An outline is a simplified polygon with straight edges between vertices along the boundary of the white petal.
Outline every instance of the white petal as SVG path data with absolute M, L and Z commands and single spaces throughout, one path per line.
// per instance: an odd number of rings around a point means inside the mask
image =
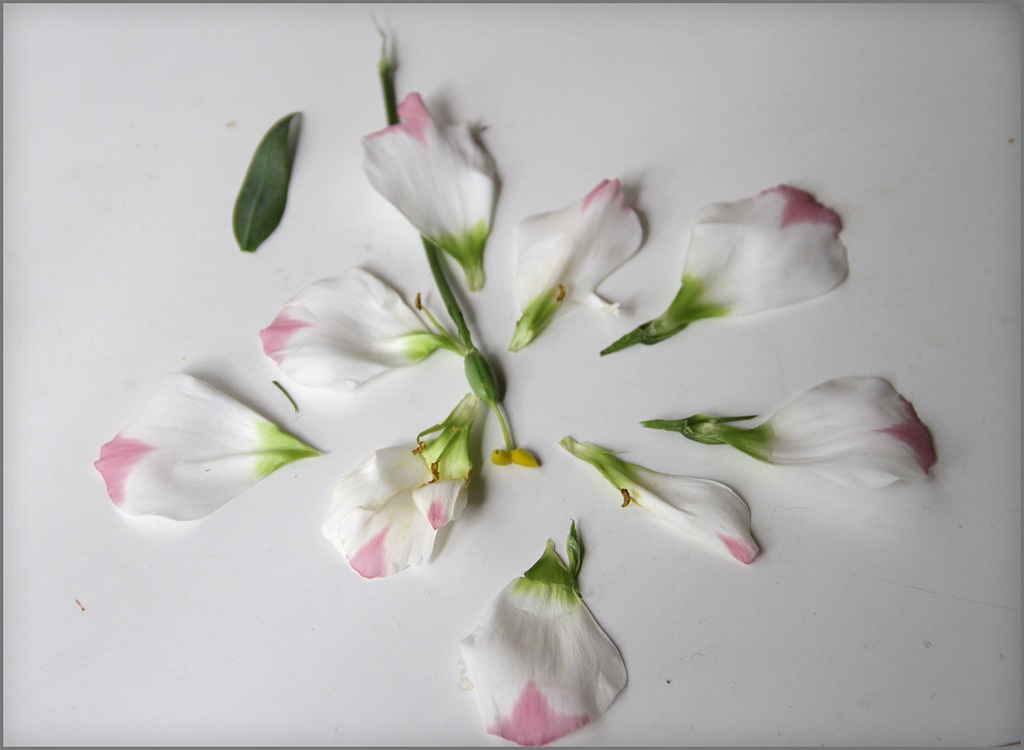
M 420 233 L 433 239 L 458 258 L 465 268 L 467 263 L 479 264 L 493 212 L 495 172 L 493 162 L 475 141 L 467 124 L 440 126 L 432 119 L 419 94 L 411 93 L 398 106 L 399 123 L 364 138 L 364 170 L 372 186 L 408 218 Z M 460 241 L 469 243 L 473 247 L 459 248 Z M 460 257 L 464 252 L 472 258 Z
M 685 264 L 684 275 L 699 279 L 703 286 L 702 300 L 726 307 L 732 314 L 745 314 L 794 304 L 826 293 L 842 282 L 848 274 L 846 249 L 838 237 L 842 225 L 837 214 L 814 200 L 808 193 L 780 185 L 747 200 L 706 206 L 696 216 Z
M 431 345 L 436 336 L 427 331 L 423 322 L 394 289 L 361 268 L 351 268 L 339 277 L 318 281 L 307 286 L 287 302 L 272 324 L 260 333 L 265 353 L 279 363 L 282 370 L 297 383 L 313 387 L 327 386 L 350 387 L 388 370 L 411 364 L 432 350 Z
M 111 499 L 123 512 L 134 515 L 153 514 L 179 520 L 192 520 L 209 514 L 281 466 L 299 458 L 319 455 L 318 451 L 283 433 L 272 423 L 202 381 L 184 374 L 171 374 L 162 378 L 151 398 L 132 422 L 101 450 L 100 458 L 95 464 L 105 481 Z
M 480 625 L 460 643 L 469 676 L 477 693 L 487 731 L 522 745 L 541 745 L 555 740 L 599 717 L 611 704 L 626 683 L 626 669 L 618 650 L 594 619 L 585 604 L 565 587 L 541 587 L 566 589 L 568 596 L 537 596 L 535 582 L 518 579 L 505 588 L 493 602 Z
M 749 507 L 732 489 L 720 483 L 706 479 L 664 474 L 634 465 L 633 472 L 638 486 L 631 489 L 637 505 L 649 511 L 659 519 L 719 549 L 727 552 L 745 565 L 752 562 L 760 551 L 750 532 L 751 517 Z
M 468 499 L 468 479 L 451 479 L 432 482 L 415 490 L 412 494 L 413 502 L 435 530 L 441 528 L 450 522 L 456 520 L 464 509 Z
M 822 383 L 781 408 L 767 420 L 774 434 L 771 451 L 771 461 L 776 464 L 793 465 L 849 486 L 872 488 L 883 487 L 899 480 L 919 479 L 927 475 L 936 459 L 931 436 L 911 405 L 885 380 L 872 377 L 844 377 Z
M 517 259 L 515 285 L 517 300 L 521 314 L 536 297 L 557 292 L 560 285 L 566 290 L 562 306 L 581 303 L 611 306 L 594 295 L 596 287 L 612 272 L 637 252 L 642 240 L 642 228 L 635 212 L 627 205 L 618 180 L 604 180 L 583 199 L 563 209 L 528 217 L 517 224 L 515 240 Z
M 410 566 L 427 563 L 432 552 L 436 531 L 413 499 L 413 493 L 431 480 L 430 472 L 422 460 L 412 452 L 413 446 L 379 450 L 369 459 L 344 478 L 335 488 L 332 508 L 323 526 L 323 532 L 346 558 L 353 569 L 365 578 L 385 577 L 399 572 Z

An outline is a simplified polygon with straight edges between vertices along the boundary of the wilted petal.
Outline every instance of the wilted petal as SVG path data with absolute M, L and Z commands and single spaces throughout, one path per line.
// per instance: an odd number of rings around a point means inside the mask
M 642 242 L 642 228 L 635 212 L 627 205 L 618 179 L 603 181 L 583 199 L 563 209 L 528 217 L 517 225 L 515 242 L 517 252 L 516 293 L 521 315 L 510 348 L 514 352 L 527 345 L 551 320 L 558 311 L 582 304 L 607 308 L 617 312 L 617 304 L 608 303 L 596 294 L 596 288 L 609 274 L 637 252 Z
M 637 343 L 653 344 L 673 335 L 695 320 L 726 315 L 743 315 L 791 305 L 822 295 L 839 285 L 848 275 L 847 250 L 839 239 L 841 223 L 837 214 L 805 192 L 781 184 L 750 199 L 706 206 L 696 216 L 684 265 L 682 286 L 666 312 L 623 337 L 601 353 L 607 354 Z
M 202 381 L 184 374 L 171 374 L 162 378 L 147 404 L 127 427 L 101 448 L 99 460 L 94 463 L 103 478 L 112 501 L 123 512 L 134 515 L 153 514 L 179 520 L 192 520 L 209 514 L 278 468 L 301 458 L 321 455 L 318 451 L 282 432 L 278 427 Z
M 364 138 L 364 170 L 372 186 L 406 216 L 416 229 L 457 260 L 465 270 L 470 289 L 477 290 L 484 284 L 482 255 L 490 227 L 494 201 L 495 170 L 490 158 L 474 139 L 468 125 L 439 126 L 432 118 L 419 94 L 411 93 L 398 106 L 399 123 Z
M 664 474 L 619 459 L 611 452 L 592 444 L 579 442 L 567 436 L 559 444 L 573 455 L 591 464 L 616 487 L 623 508 L 639 508 L 682 531 L 695 540 L 707 543 L 746 564 L 752 563 L 760 550 L 750 532 L 751 517 L 749 507 L 731 488 L 713 480 Z
M 273 322 L 260 333 L 265 353 L 279 363 L 282 370 L 299 384 L 314 387 L 326 386 L 351 387 L 387 370 L 415 363 L 441 347 L 448 347 L 450 343 L 441 336 L 430 332 L 416 313 L 404 302 L 396 291 L 362 268 L 351 268 L 341 276 L 312 283 L 289 300 Z
M 460 643 L 467 671 L 477 693 L 487 732 L 526 746 L 545 745 L 591 722 L 605 712 L 626 683 L 627 675 L 620 653 L 595 620 L 573 586 L 534 579 L 530 572 L 508 585 L 493 602 L 479 626 Z M 544 557 L 559 560 L 550 541 Z

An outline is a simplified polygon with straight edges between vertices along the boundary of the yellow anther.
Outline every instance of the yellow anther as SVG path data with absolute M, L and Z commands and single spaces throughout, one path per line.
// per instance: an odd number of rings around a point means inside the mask
M 415 455 L 418 455 L 424 451 L 427 445 L 423 442 L 421 440 L 418 444 L 417 448 L 413 449 L 412 453 Z
M 630 495 L 629 490 L 625 488 L 621 488 L 620 490 L 623 498 L 623 502 L 621 507 L 626 508 L 631 502 L 635 502 L 634 498 Z
M 538 467 L 539 463 L 532 453 L 525 449 L 521 448 L 517 448 L 511 451 L 511 458 L 512 462 L 518 465 L 531 468 Z
M 438 462 L 433 462 L 430 466 L 431 478 L 431 482 L 440 480 L 439 470 L 439 466 Z
M 509 451 L 502 449 L 494 449 L 491 454 L 491 460 L 494 465 L 503 466 L 509 465 L 512 461 L 512 456 Z
M 415 310 L 422 310 L 421 297 L 421 293 L 417 292 L 415 299 Z
M 566 291 L 567 291 L 565 286 L 559 283 L 558 288 L 558 293 L 556 298 L 556 302 L 560 302 L 564 299 L 566 295 Z

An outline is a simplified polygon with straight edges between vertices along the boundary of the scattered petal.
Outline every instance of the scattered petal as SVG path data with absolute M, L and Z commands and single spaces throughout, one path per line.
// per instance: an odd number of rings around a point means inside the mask
M 452 348 L 452 342 L 443 336 L 429 331 L 424 323 L 394 289 L 363 269 L 351 268 L 340 276 L 311 283 L 290 299 L 272 323 L 259 333 L 265 353 L 277 362 L 285 373 L 299 384 L 312 387 L 350 388 L 388 370 L 416 363 L 440 348 Z
M 664 474 L 624 461 L 611 452 L 592 444 L 578 442 L 568 436 L 559 443 L 571 454 L 591 464 L 614 485 L 620 494 L 623 508 L 639 508 L 649 512 L 660 520 L 683 531 L 696 540 L 707 543 L 746 564 L 752 563 L 760 550 L 750 533 L 750 508 L 733 490 L 721 483 L 706 479 Z
M 321 454 L 201 380 L 182 374 L 166 375 L 138 416 L 100 451 L 100 458 L 94 464 L 104 480 L 111 500 L 123 512 L 134 515 L 153 514 L 177 520 L 192 520 L 208 515 L 275 470 L 296 460 Z
M 460 643 L 467 671 L 476 691 L 487 732 L 524 746 L 538 746 L 553 742 L 596 719 L 605 712 L 628 681 L 621 654 L 595 620 L 577 592 L 575 572 L 565 565 L 549 540 L 544 554 L 535 566 L 507 586 L 492 603 L 479 626 Z
M 834 211 L 818 203 L 807 193 L 781 184 L 750 199 L 707 206 L 696 215 L 684 267 L 682 286 L 667 310 L 659 317 L 642 325 L 603 350 L 601 354 L 608 354 L 638 343 L 653 344 L 670 337 L 694 321 L 703 318 L 748 314 L 791 305 L 825 294 L 840 284 L 848 274 L 847 252 L 839 237 L 842 222 Z
M 601 307 L 617 312 L 617 305 L 605 301 L 596 294 L 596 288 L 606 277 L 638 251 L 642 241 L 642 228 L 636 213 L 627 205 L 618 179 L 603 181 L 583 199 L 561 210 L 535 215 L 521 221 L 517 227 L 515 241 L 517 252 L 516 293 L 521 315 L 510 346 L 510 351 L 518 351 L 531 342 L 550 322 L 558 311 L 584 305 Z
M 811 389 L 754 426 L 745 428 L 731 424 L 754 417 L 727 418 L 698 414 L 683 420 L 657 421 L 645 425 L 679 432 L 692 440 L 712 444 L 728 444 L 763 461 L 778 465 L 794 466 L 851 487 L 880 488 L 901 480 L 912 481 L 927 476 L 936 460 L 932 436 L 917 414 L 913 406 L 886 381 L 876 377 L 842 377 L 825 382 Z
M 419 444 L 378 450 L 366 461 L 341 480 L 335 489 L 332 508 L 323 526 L 324 537 L 332 541 L 354 570 L 365 578 L 387 577 L 410 567 L 427 563 L 432 553 L 437 530 L 457 519 L 465 507 L 472 468 L 468 450 L 470 432 L 478 411 L 478 400 L 469 394 L 443 423 L 427 431 L 439 435 Z
M 484 284 L 482 256 L 490 228 L 495 192 L 495 170 L 492 161 L 475 140 L 466 124 L 442 126 L 434 121 L 419 94 L 411 92 L 398 106 L 399 123 L 364 138 L 364 170 L 372 186 L 407 218 L 420 233 L 459 262 L 466 274 L 469 288 L 476 291 Z

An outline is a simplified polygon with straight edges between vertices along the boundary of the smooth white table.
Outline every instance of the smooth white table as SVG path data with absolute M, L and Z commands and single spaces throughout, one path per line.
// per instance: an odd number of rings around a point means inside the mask
M 493 745 L 460 667 L 458 641 L 473 629 L 493 596 L 577 520 L 587 553 L 580 583 L 587 603 L 623 653 L 630 683 L 603 718 L 560 742 L 565 745 L 988 745 L 1020 740 L 1020 9 L 1000 5 L 90 5 L 10 5 L 4 11 L 4 744 Z M 481 293 L 466 298 L 471 325 L 506 377 L 513 430 L 544 461 L 541 470 L 480 468 L 467 512 L 446 534 L 429 566 L 370 583 L 352 572 L 319 531 L 335 481 L 378 448 L 403 443 L 444 416 L 467 390 L 459 362 L 444 353 L 345 395 L 294 386 L 261 351 L 257 334 L 302 285 L 360 264 L 410 296 L 433 288 L 416 234 L 363 178 L 360 137 L 385 124 L 376 75 L 380 42 L 373 18 L 396 37 L 399 94 L 417 90 L 441 118 L 478 123 L 503 179 Z M 600 348 L 662 310 L 676 290 L 691 219 L 700 205 L 747 197 L 782 182 L 811 191 L 842 214 L 852 273 L 836 292 L 797 307 L 742 319 L 702 322 L 665 343 L 599 358 Z M 91 462 L 143 403 L 163 373 L 198 374 L 329 453 L 288 467 L 202 521 L 183 525 L 119 515 Z M 935 436 L 939 460 L 930 481 L 872 492 L 856 491 L 637 425 L 639 420 L 705 411 L 755 413 L 771 410 L 821 381 L 845 374 L 883 375 L 911 400 Z M 560 318 L 522 353 L 505 352 L 517 314 L 512 291 L 512 228 L 526 215 L 567 206 L 610 177 L 620 177 L 646 225 L 645 247 L 601 288 L 624 307 L 619 319 L 594 312 Z M 661 471 L 713 478 L 733 486 L 750 504 L 762 556 L 747 568 L 622 509 L 612 486 L 556 445 L 565 434 L 627 452 L 625 458 Z M 238 252 L 231 233 L 231 208 L 253 148 L 275 119 L 297 109 L 305 114 L 287 213 L 278 231 L 254 256 Z M 493 417 L 481 429 L 484 452 L 501 442 Z M 302 409 L 295 414 L 272 380 L 284 382 Z

